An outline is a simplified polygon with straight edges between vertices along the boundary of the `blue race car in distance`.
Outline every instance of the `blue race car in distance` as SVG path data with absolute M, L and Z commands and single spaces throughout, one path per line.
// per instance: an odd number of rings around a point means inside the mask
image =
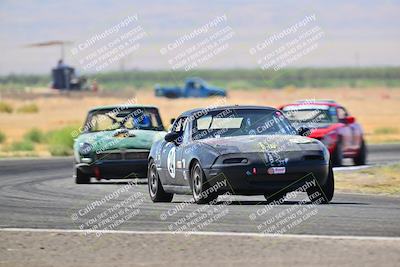
M 183 88 L 179 87 L 160 87 L 158 84 L 155 88 L 155 94 L 157 97 L 178 98 L 187 98 L 191 97 L 198 98 L 204 98 L 214 96 L 226 96 L 227 94 L 225 89 L 210 86 L 203 80 L 199 78 L 189 78 L 185 80 L 185 85 Z

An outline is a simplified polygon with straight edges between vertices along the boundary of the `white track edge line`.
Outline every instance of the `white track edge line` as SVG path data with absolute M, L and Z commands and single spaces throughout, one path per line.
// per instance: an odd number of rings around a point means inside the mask
M 159 231 L 140 231 L 118 230 L 90 230 L 68 229 L 48 229 L 26 228 L 0 228 L 0 232 L 28 232 L 51 233 L 73 233 L 94 234 L 98 233 L 105 234 L 133 234 L 142 235 L 181 235 L 188 236 L 192 235 L 201 236 L 233 236 L 238 237 L 242 236 L 249 237 L 258 237 L 281 238 L 313 239 L 323 239 L 346 240 L 370 240 L 393 241 L 400 241 L 400 237 L 367 236 L 356 236 L 334 235 L 321 235 L 299 234 L 264 234 L 260 233 L 228 232 L 181 232 Z

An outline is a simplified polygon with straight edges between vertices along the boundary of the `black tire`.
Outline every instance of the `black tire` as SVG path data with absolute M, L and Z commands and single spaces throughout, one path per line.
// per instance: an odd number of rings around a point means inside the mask
M 265 194 L 264 195 L 264 196 L 268 203 L 277 202 L 284 202 L 284 199 L 287 193 L 285 192 L 275 192 L 277 193 Z
M 332 160 L 333 166 L 338 167 L 342 166 L 343 164 L 343 153 L 342 144 L 341 140 L 339 140 L 336 145 L 334 152 L 332 154 Z
M 78 184 L 89 184 L 90 182 L 90 178 L 92 178 L 88 175 L 84 173 L 77 168 L 76 167 L 75 183 Z
M 156 166 L 153 160 L 150 160 L 150 161 L 148 165 L 148 185 L 149 193 L 150 197 L 153 202 L 171 202 L 173 198 L 173 194 L 171 193 L 166 193 L 164 190 L 160 180 L 159 177 Z
M 360 150 L 358 154 L 354 159 L 353 157 L 353 161 L 355 165 L 364 165 L 366 164 L 367 154 L 367 150 L 366 145 L 363 139 L 362 141 Z
M 333 170 L 331 164 L 329 166 L 329 170 L 327 180 L 325 184 L 321 185 L 317 183 L 315 187 L 307 189 L 307 194 L 311 202 L 318 204 L 328 204 L 332 199 L 334 195 L 334 175 Z
M 207 204 L 211 202 L 212 202 L 218 198 L 218 194 L 215 192 L 210 192 L 206 191 L 210 188 L 205 178 L 205 175 L 203 170 L 199 162 L 195 162 L 192 167 L 190 173 L 191 177 L 192 191 L 194 202 L 198 204 Z

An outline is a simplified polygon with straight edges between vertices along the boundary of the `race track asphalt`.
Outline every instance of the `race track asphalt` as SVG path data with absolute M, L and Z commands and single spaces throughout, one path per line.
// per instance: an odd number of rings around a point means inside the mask
M 125 180 L 97 182 L 87 185 L 76 185 L 72 177 L 72 158 L 53 158 L 51 159 L 8 159 L 0 160 L 0 228 L 80 229 L 87 229 L 96 225 L 98 230 L 179 231 L 185 228 L 200 231 L 258 233 L 267 230 L 272 233 L 279 231 L 288 234 L 400 237 L 400 198 L 383 196 L 337 193 L 330 205 L 313 206 L 308 202 L 300 206 L 300 201 L 306 197 L 300 193 L 296 198 L 285 201 L 282 205 L 270 207 L 265 204 L 263 196 L 234 196 L 226 198 L 230 205 L 223 205 L 222 199 L 217 206 L 203 206 L 187 203 L 191 196 L 175 196 L 172 203 L 152 203 L 148 195 L 146 183 L 140 183 L 130 187 Z M 400 161 L 400 145 L 369 146 L 369 164 L 380 164 Z M 103 220 L 120 210 L 124 210 L 125 215 L 120 214 L 117 219 L 121 219 L 119 224 L 112 224 Z M 297 218 L 288 217 L 297 213 Z M 91 209 L 93 203 L 98 206 Z

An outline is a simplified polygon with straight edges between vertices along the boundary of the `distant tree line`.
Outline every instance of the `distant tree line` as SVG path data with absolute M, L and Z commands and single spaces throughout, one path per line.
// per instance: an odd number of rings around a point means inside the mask
M 400 67 L 374 67 L 356 68 L 345 67 L 341 68 L 298 68 L 286 69 L 278 71 L 266 71 L 255 69 L 202 70 L 191 71 L 187 72 L 183 71 L 140 71 L 136 70 L 121 72 L 108 72 L 88 75 L 89 79 L 96 79 L 102 88 L 108 90 L 126 89 L 130 88 L 143 89 L 153 88 L 155 84 L 160 84 L 175 85 L 182 84 L 185 78 L 194 76 L 202 78 L 215 85 L 232 89 L 280 88 L 289 87 L 338 87 L 342 86 L 353 87 L 371 87 L 375 86 L 396 87 L 400 87 Z M 50 75 L 12 75 L 0 76 L 0 89 L 21 89 L 26 87 L 47 86 L 50 84 Z

